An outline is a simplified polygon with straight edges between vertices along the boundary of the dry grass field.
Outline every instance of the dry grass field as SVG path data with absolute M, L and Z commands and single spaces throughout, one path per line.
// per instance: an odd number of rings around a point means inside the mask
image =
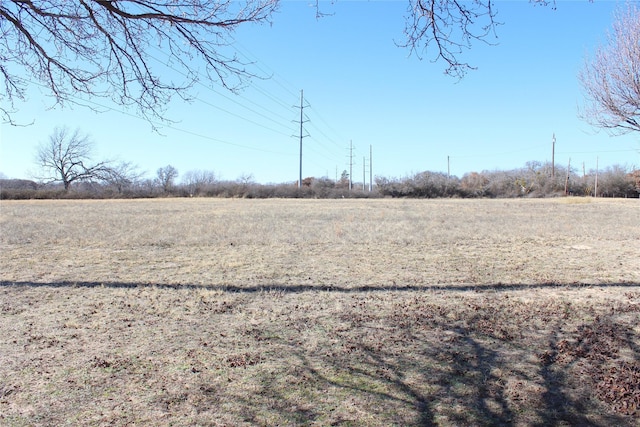
M 192 426 L 482 426 L 615 426 L 640 425 L 640 205 L 637 200 L 580 199 L 538 200 L 235 200 L 197 199 L 78 201 L 2 201 L 0 208 L 0 423 L 4 426 Z

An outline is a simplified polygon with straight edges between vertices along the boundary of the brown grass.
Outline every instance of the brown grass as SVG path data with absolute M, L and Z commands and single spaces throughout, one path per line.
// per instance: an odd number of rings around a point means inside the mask
M 639 425 L 640 412 L 640 207 L 636 201 L 588 199 L 589 203 L 573 203 L 573 199 L 541 200 L 235 200 L 191 199 L 187 200 L 2 202 L 0 206 L 0 424 L 13 426 L 42 425 L 363 425 L 367 426 L 412 425 Z

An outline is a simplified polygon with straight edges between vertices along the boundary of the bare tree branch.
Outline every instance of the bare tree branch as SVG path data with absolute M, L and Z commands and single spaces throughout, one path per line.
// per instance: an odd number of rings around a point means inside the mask
M 164 119 L 165 107 L 174 94 L 188 99 L 188 90 L 205 75 L 207 79 L 216 81 L 231 90 L 239 88 L 247 78 L 254 76 L 236 56 L 227 54 L 234 28 L 245 23 L 267 21 L 277 6 L 278 0 L 185 0 L 181 1 L 103 0 L 64 1 L 60 0 L 5 0 L 0 5 L 0 73 L 4 80 L 1 112 L 4 122 L 12 123 L 14 100 L 24 100 L 26 85 L 31 79 L 48 90 L 57 104 L 82 103 L 81 96 L 111 99 L 119 105 L 131 107 L 147 119 Z M 155 70 L 158 60 L 168 64 L 176 74 L 166 79 Z M 202 59 L 204 70 L 193 69 L 193 58 Z M 153 50 L 158 52 L 159 60 L 154 57 Z
M 579 76 L 586 99 L 586 105 L 584 110 L 581 114 L 583 118 L 593 126 L 606 129 L 613 134 L 623 134 L 635 131 L 640 131 L 640 11 L 635 5 L 628 3 L 625 9 L 620 9 L 615 16 L 612 31 L 607 38 L 607 44 L 598 48 L 595 53 L 594 57 L 587 60 Z
M 431 57 L 434 62 L 442 59 L 446 64 L 445 74 L 458 78 L 464 77 L 468 71 L 476 68 L 461 59 L 464 50 L 470 49 L 475 41 L 491 43 L 487 40 L 491 33 L 495 33 L 497 12 L 494 7 L 492 0 L 409 0 L 409 5 L 405 22 L 405 41 L 398 46 L 409 48 L 411 52 L 421 59 L 426 55 Z M 544 5 L 555 4 L 555 0 L 530 0 L 530 3 Z
M 464 49 L 469 49 L 473 40 L 482 40 L 496 27 L 495 14 L 490 0 L 457 1 L 435 0 L 410 0 L 405 27 L 406 40 L 401 46 L 408 48 L 422 60 L 424 54 L 431 55 L 434 61 L 443 60 L 447 65 L 445 73 L 455 77 L 461 78 L 473 67 L 467 63 L 460 61 L 459 57 Z M 433 46 L 435 53 L 430 53 Z
M 44 88 L 57 104 L 73 103 L 91 108 L 92 98 L 107 98 L 120 105 L 134 109 L 151 123 L 156 119 L 165 120 L 166 106 L 174 95 L 189 100 L 189 89 L 200 81 L 215 82 L 234 92 L 249 78 L 256 77 L 236 55 L 231 45 L 233 32 L 239 25 L 268 22 L 281 0 L 3 0 L 0 4 L 0 76 L 4 82 L 0 96 L 0 112 L 3 122 L 14 124 L 15 101 L 25 101 L 27 85 L 34 84 Z M 408 0 L 404 45 L 420 58 L 427 56 L 445 62 L 447 74 L 460 78 L 474 67 L 462 60 L 462 54 L 477 41 L 487 42 L 497 24 L 493 0 Z M 325 16 L 315 0 L 316 16 Z M 158 71 L 166 66 L 170 68 L 168 77 Z M 549 4 L 548 0 L 529 0 L 535 4 Z M 193 64 L 202 64 L 202 69 L 195 68 Z
M 99 178 L 106 183 L 112 186 L 120 193 L 122 193 L 128 188 L 140 181 L 143 177 L 144 173 L 139 171 L 137 167 L 129 162 L 122 162 L 110 167 L 105 171 L 101 172 Z

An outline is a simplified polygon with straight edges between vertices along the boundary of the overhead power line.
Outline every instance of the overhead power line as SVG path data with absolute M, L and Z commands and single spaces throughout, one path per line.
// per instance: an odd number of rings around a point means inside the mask
M 171 124 L 153 121 L 125 111 L 104 105 L 94 101 L 81 98 L 74 96 L 70 96 L 70 98 L 75 98 L 80 105 L 84 104 L 90 104 L 101 109 L 101 112 L 110 111 L 114 112 L 143 121 L 147 123 L 151 123 L 154 126 L 161 127 L 188 134 L 204 139 L 227 145 L 233 146 L 250 150 L 274 154 L 290 156 L 290 153 L 283 152 L 245 145 L 216 138 L 196 132 L 181 128 Z M 46 88 L 42 84 L 25 79 L 22 80 L 25 82 L 39 87 Z

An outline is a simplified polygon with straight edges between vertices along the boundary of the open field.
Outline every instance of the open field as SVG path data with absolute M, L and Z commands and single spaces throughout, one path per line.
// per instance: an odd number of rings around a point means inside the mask
M 375 426 L 550 425 L 611 426 L 640 425 L 640 205 L 637 200 L 580 199 L 538 200 L 234 200 L 200 199 L 1 202 L 0 207 L 0 426 L 175 425 L 246 426 L 305 425 Z

